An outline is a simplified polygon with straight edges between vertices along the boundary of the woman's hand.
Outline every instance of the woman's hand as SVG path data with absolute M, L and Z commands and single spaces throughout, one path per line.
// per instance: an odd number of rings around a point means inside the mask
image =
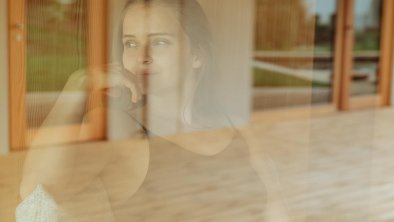
M 124 87 L 131 92 L 131 101 L 136 104 L 142 97 L 142 90 L 141 83 L 135 75 L 129 72 L 118 65 L 112 65 L 107 67 L 108 71 L 104 72 L 101 70 L 95 69 L 91 69 L 89 77 L 91 79 L 90 84 L 92 93 L 102 92 L 112 97 L 121 97 L 119 87 Z
M 49 130 L 53 125 L 52 121 L 56 120 L 57 125 L 61 119 L 63 121 L 59 124 L 68 125 L 73 120 L 83 106 L 90 106 L 96 99 L 100 99 L 106 95 L 117 97 L 118 96 L 117 86 L 125 86 L 132 94 L 131 101 L 136 104 L 141 98 L 141 91 L 138 82 L 133 82 L 131 78 L 126 79 L 120 68 L 113 67 L 109 67 L 110 71 L 107 73 L 98 69 L 81 70 L 77 71 L 70 76 L 64 88 L 60 94 L 53 108 L 40 128 L 34 136 L 25 160 L 23 176 L 20 188 L 20 193 L 23 200 L 28 195 L 34 190 L 38 184 L 48 185 L 50 192 L 61 191 L 66 194 L 66 187 L 75 181 L 79 181 L 77 185 L 72 185 L 73 190 L 77 190 L 87 184 L 91 179 L 101 172 L 106 163 L 111 160 L 111 152 L 104 148 L 99 150 L 87 149 L 83 149 L 77 146 L 68 146 L 49 143 L 54 137 L 56 141 L 75 142 L 90 139 L 85 136 L 90 134 L 91 127 L 85 127 L 89 123 L 81 121 L 79 130 L 72 130 L 68 127 L 61 127 L 56 130 Z M 88 91 L 88 96 L 79 97 L 70 102 L 65 103 L 67 94 L 76 91 Z M 101 106 L 95 106 L 95 108 L 89 110 L 85 117 L 98 110 L 106 108 Z M 81 166 L 89 162 L 94 164 L 88 166 L 88 170 L 81 173 Z M 74 177 L 79 173 L 83 176 L 78 179 Z M 95 161 L 86 161 L 87 159 Z

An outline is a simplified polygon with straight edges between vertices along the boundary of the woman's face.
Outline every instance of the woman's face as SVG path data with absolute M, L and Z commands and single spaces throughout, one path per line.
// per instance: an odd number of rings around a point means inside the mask
M 182 20 L 174 10 L 168 7 L 157 5 L 146 6 L 142 4 L 136 4 L 129 7 L 126 13 L 123 23 L 123 60 L 124 68 L 141 81 L 145 76 L 148 83 L 148 88 L 146 93 L 155 94 L 159 94 L 176 91 L 183 76 L 193 72 L 193 63 L 196 59 L 192 54 L 189 39 L 182 29 L 179 22 Z

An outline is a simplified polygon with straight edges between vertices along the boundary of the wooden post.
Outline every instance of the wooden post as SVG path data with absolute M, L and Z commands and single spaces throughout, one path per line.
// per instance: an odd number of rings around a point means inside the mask
M 87 17 L 88 36 L 87 43 L 88 67 L 90 79 L 94 78 L 95 73 L 105 73 L 107 69 L 106 67 L 107 63 L 107 34 L 108 36 L 107 27 L 107 0 L 87 0 L 88 19 Z M 89 124 L 91 135 L 89 135 L 90 139 L 104 139 L 106 136 L 106 113 L 105 106 L 101 106 L 102 107 L 89 114 Z M 106 98 L 103 93 L 101 96 L 93 98 L 95 99 L 89 103 L 89 106 L 96 107 L 100 106 L 99 104 L 106 104 Z M 90 89 L 95 88 L 93 84 L 97 81 L 91 81 Z
M 378 93 L 381 97 L 381 105 L 386 106 L 390 105 L 391 94 L 392 66 L 393 54 L 394 46 L 393 48 L 394 34 L 393 29 L 394 19 L 393 15 L 394 11 L 394 1 L 390 0 L 384 0 L 383 2 L 382 17 L 382 21 L 381 25 L 382 29 L 381 39 L 380 60 L 378 78 Z
M 26 37 L 25 0 L 8 0 L 9 21 L 8 25 L 9 29 L 8 33 L 9 49 L 8 47 L 9 60 L 9 96 L 10 118 L 9 122 L 10 138 L 11 150 L 22 150 L 26 145 L 26 90 Z
M 344 20 L 342 28 L 343 39 L 342 52 L 341 60 L 343 61 L 340 71 L 340 79 L 341 85 L 340 89 L 339 110 L 348 110 L 350 106 L 350 92 L 353 63 L 353 53 L 354 37 L 353 10 L 354 0 L 348 0 L 346 1 L 340 1 L 340 4 L 343 4 L 341 12 Z

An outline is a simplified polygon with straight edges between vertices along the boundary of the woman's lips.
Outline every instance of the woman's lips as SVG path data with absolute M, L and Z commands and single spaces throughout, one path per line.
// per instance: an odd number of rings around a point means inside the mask
M 145 81 L 146 81 L 146 79 L 151 77 L 154 76 L 158 76 L 159 73 L 157 72 L 152 71 L 154 70 L 142 70 L 136 73 L 136 78 L 139 80 L 137 81 L 141 83 Z
M 156 75 L 160 73 L 156 70 L 149 69 L 145 69 L 143 70 L 139 70 L 141 71 L 137 72 L 137 76 L 141 76 Z

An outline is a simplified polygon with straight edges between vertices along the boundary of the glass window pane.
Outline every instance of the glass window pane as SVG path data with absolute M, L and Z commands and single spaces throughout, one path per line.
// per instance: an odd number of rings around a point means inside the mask
M 332 101 L 332 84 L 334 65 L 335 34 L 336 24 L 336 15 L 337 1 L 333 0 L 328 1 L 326 0 L 316 0 L 315 29 L 315 45 L 314 62 L 313 85 L 313 95 L 312 99 L 313 103 L 328 103 Z
M 354 4 L 354 25 L 355 35 L 353 53 L 353 59 L 354 63 L 353 66 L 351 90 L 351 95 L 358 95 L 373 94 L 377 93 L 377 89 L 379 65 L 380 41 L 381 5 L 382 5 L 380 0 L 356 0 Z
M 51 109 L 70 75 L 77 70 L 84 68 L 86 64 L 86 34 L 85 27 L 86 17 L 85 0 L 27 0 L 27 37 L 28 39 L 27 50 L 27 118 L 28 128 L 35 128 L 40 126 Z M 70 101 L 84 93 L 82 92 L 70 92 L 69 97 Z M 81 118 L 83 109 L 80 114 L 76 113 L 76 121 Z M 51 124 L 57 124 L 57 121 L 51 121 Z
M 304 105 L 309 105 L 312 101 L 312 86 L 323 84 L 314 79 L 313 71 L 313 67 L 315 16 L 314 8 L 309 0 L 282 1 L 270 0 L 257 0 L 255 44 L 255 51 L 253 71 L 254 84 L 253 95 L 254 110 Z

